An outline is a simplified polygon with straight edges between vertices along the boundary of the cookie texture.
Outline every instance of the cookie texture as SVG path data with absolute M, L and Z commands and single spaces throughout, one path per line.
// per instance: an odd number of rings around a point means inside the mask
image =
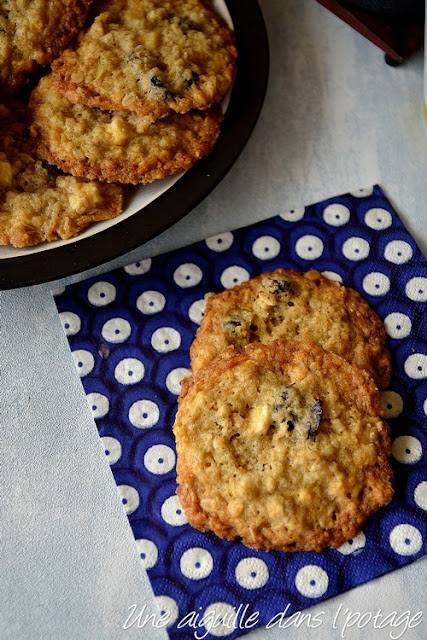
M 23 247 L 38 244 L 46 240 L 66 239 L 76 235 L 93 222 L 112 218 L 121 213 L 123 205 L 123 189 L 121 185 L 92 182 L 66 175 L 52 167 L 48 167 L 36 157 L 31 147 L 25 122 L 26 109 L 24 104 L 15 102 L 8 106 L 0 104 L 0 245 L 12 244 L 17 247 Z
M 29 74 L 41 66 L 45 66 L 60 54 L 84 23 L 92 0 L 3 0 L 0 4 L 0 91 L 7 89 L 12 92 L 23 86 L 26 82 Z
M 386 345 L 386 333 L 382 321 L 357 292 L 325 277 L 315 270 L 303 273 L 279 269 L 273 272 L 268 272 L 221 293 L 208 295 L 205 313 L 190 351 L 192 370 L 196 371 L 205 366 L 230 344 L 241 350 L 249 343 L 256 342 L 269 343 L 278 338 L 315 341 L 324 348 L 367 371 L 379 387 L 388 387 L 391 369 L 390 358 Z
M 43 77 L 31 95 L 30 108 L 32 122 L 30 130 L 35 149 L 39 157 L 76 176 L 112 182 L 143 184 L 189 169 L 197 160 L 211 151 L 220 132 L 222 113 L 218 107 L 202 111 L 194 110 L 184 114 L 173 113 L 159 120 L 129 112 L 106 111 L 81 105 L 75 105 L 58 92 L 50 74 Z
M 236 52 L 233 32 L 216 13 L 200 0 L 101 0 L 94 5 L 97 15 L 92 25 L 78 36 L 76 44 L 52 63 L 55 82 L 58 88 L 70 101 L 109 110 L 132 111 L 144 116 L 164 117 L 171 110 L 183 113 L 192 109 L 204 109 L 221 100 L 233 84 L 236 68 Z
M 207 367 L 183 381 L 174 428 L 177 448 L 177 493 L 190 524 L 201 531 L 209 530 L 221 537 L 229 539 L 240 538 L 245 545 L 257 549 L 289 551 L 321 551 L 326 547 L 338 547 L 358 533 L 368 517 L 391 499 L 393 494 L 388 425 L 380 419 L 381 408 L 378 390 L 368 374 L 314 343 L 279 340 L 267 345 L 259 343 L 248 345 L 242 354 L 231 345 Z

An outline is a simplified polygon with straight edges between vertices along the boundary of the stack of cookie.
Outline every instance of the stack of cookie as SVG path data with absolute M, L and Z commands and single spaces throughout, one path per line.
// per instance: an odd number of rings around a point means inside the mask
M 37 157 L 28 136 L 26 87 L 30 77 L 37 73 L 59 55 L 84 24 L 92 0 L 39 0 L 30 3 L 22 0 L 8 0 L 0 5 L 0 192 L 0 245 L 12 244 L 17 247 L 31 246 L 46 241 L 72 237 L 92 222 L 116 217 L 123 210 L 123 188 L 116 184 L 107 185 L 65 175 L 54 167 L 46 165 Z
M 52 166 L 45 165 L 35 154 L 29 140 L 26 124 L 26 105 L 21 101 L 14 100 L 0 106 L 0 245 L 13 245 L 17 247 L 33 246 L 47 241 L 73 237 L 93 222 L 113 218 L 122 212 L 124 198 L 122 185 L 97 182 L 66 175 Z
M 94 0 L 37 0 L 30 2 L 26 0 L 3 0 L 0 5 L 0 93 L 14 93 L 26 85 L 30 76 L 47 65 L 59 55 L 69 43 L 73 37 L 83 26 L 86 20 L 88 12 Z
M 201 0 L 100 0 L 93 4 L 87 26 L 51 65 L 52 71 L 43 77 L 31 94 L 29 106 L 31 143 L 37 158 L 75 177 L 80 181 L 93 180 L 114 184 L 121 193 L 121 184 L 145 184 L 189 169 L 197 160 L 211 151 L 218 137 L 223 116 L 221 102 L 234 83 L 237 56 L 233 32 L 216 12 Z M 0 229 L 0 242 L 16 243 L 17 235 Z M 0 207 L 15 218 L 3 205 L 0 198 Z
M 183 381 L 174 428 L 177 446 L 178 494 L 190 524 L 201 530 L 210 530 L 227 539 L 240 538 L 248 547 L 288 551 L 309 550 L 322 551 L 326 546 L 337 547 L 358 533 L 369 515 L 388 502 L 393 495 L 388 425 L 381 419 L 381 406 L 378 388 L 387 386 L 390 378 L 390 360 L 386 345 L 385 329 L 380 319 L 358 293 L 326 278 L 316 271 L 300 273 L 278 269 L 218 294 L 208 296 L 205 314 L 190 351 L 192 375 Z

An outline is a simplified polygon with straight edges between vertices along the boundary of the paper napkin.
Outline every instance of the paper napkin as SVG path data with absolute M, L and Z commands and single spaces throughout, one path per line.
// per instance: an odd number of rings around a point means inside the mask
M 260 625 L 275 626 L 283 618 L 413 561 L 427 552 L 427 470 L 426 466 L 427 360 L 426 323 L 427 263 L 378 185 L 300 209 L 288 211 L 259 223 L 212 237 L 184 248 L 72 285 L 55 297 L 59 314 L 126 513 L 129 519 L 142 565 L 146 568 L 158 603 L 160 624 L 165 625 L 172 640 L 220 636 L 234 639 Z M 385 321 L 392 356 L 393 374 L 390 389 L 381 393 L 383 408 L 390 425 L 396 490 L 394 500 L 370 518 L 360 534 L 339 548 L 321 552 L 257 552 L 240 544 L 196 531 L 188 523 L 175 492 L 175 447 L 172 429 L 181 381 L 188 374 L 189 348 L 204 312 L 204 294 L 233 286 L 259 273 L 279 267 L 300 270 L 316 269 L 358 291 Z

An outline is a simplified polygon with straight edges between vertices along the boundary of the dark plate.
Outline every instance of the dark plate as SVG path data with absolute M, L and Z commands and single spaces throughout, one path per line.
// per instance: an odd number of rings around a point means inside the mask
M 35 253 L 0 260 L 0 289 L 8 289 L 39 284 L 76 274 L 114 259 L 136 248 L 161 233 L 183 217 L 205 198 L 222 179 L 232 166 L 245 145 L 256 122 L 263 104 L 268 79 L 269 59 L 268 39 L 262 14 L 256 0 L 225 0 L 233 21 L 239 57 L 237 75 L 219 139 L 212 153 L 201 160 L 168 190 L 140 211 L 109 228 L 84 239 Z

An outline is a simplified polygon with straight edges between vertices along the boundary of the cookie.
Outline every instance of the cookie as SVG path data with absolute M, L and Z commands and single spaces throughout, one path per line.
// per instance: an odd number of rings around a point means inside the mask
M 52 65 L 55 83 L 60 91 L 72 102 L 109 110 L 132 111 L 144 116 L 164 117 L 171 110 L 182 113 L 194 109 L 204 109 L 221 100 L 233 84 L 236 68 L 236 52 L 233 32 L 217 14 L 200 0 L 101 0 L 95 6 L 97 16 L 91 26 L 79 35 L 76 44 L 61 55 Z
M 159 120 L 146 116 L 142 117 L 130 112 L 111 112 L 81 105 L 74 105 L 56 90 L 51 74 L 42 79 L 31 95 L 30 106 L 32 117 L 31 133 L 38 156 L 74 175 L 111 182 L 143 184 L 189 169 L 195 161 L 210 152 L 220 132 L 222 114 L 220 108 L 213 108 L 203 111 L 194 110 L 184 114 L 173 113 Z
M 183 381 L 174 428 L 177 450 L 177 493 L 190 525 L 202 531 L 212 531 L 220 537 L 232 540 L 240 538 L 245 545 L 256 549 L 290 551 L 321 551 L 326 547 L 338 547 L 359 533 L 368 517 L 389 501 L 393 494 L 388 425 L 380 419 L 381 408 L 379 392 L 368 374 L 338 356 L 324 350 L 317 343 L 279 340 L 268 345 L 250 344 L 242 354 L 231 345 L 207 367 Z
M 386 332 L 382 321 L 357 292 L 325 277 L 316 271 L 301 273 L 279 269 L 273 272 L 265 273 L 231 289 L 214 295 L 208 295 L 205 313 L 190 351 L 192 369 L 196 371 L 205 366 L 229 344 L 241 350 L 250 342 L 268 343 L 278 338 L 315 341 L 323 347 L 367 371 L 379 387 L 388 387 L 391 368 L 389 355 L 386 345 Z
M 84 23 L 92 0 L 18 0 L 3 0 L 0 6 L 0 89 L 15 91 L 26 83 L 29 74 L 41 66 L 45 66 L 60 54 Z
M 52 167 L 45 166 L 35 155 L 30 145 L 25 122 L 25 105 L 21 103 L 14 103 L 9 106 L 0 105 L 0 245 L 12 244 L 17 247 L 23 247 L 38 244 L 46 240 L 66 239 L 76 235 L 93 222 L 112 218 L 121 213 L 123 205 L 123 189 L 120 185 L 92 182 L 66 175 Z

